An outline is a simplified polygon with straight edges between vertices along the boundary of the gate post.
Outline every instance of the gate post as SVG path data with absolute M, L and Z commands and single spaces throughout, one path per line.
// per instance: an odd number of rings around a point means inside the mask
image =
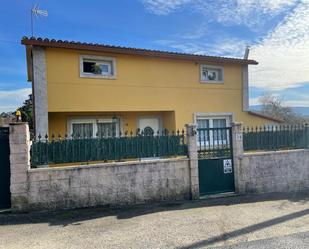
M 27 208 L 28 202 L 28 175 L 27 171 L 30 167 L 30 139 L 29 128 L 27 123 L 11 123 L 10 126 L 9 142 L 10 146 L 10 160 L 11 182 L 10 190 L 11 192 L 11 207 L 13 211 L 19 211 Z
M 199 187 L 198 166 L 198 155 L 197 150 L 196 129 L 196 125 L 192 124 L 187 124 L 185 125 L 186 129 L 186 140 L 188 148 L 188 152 L 190 169 L 191 190 L 191 197 L 194 201 L 195 200 L 199 199 Z
M 237 193 L 241 193 L 240 180 L 239 178 L 241 169 L 241 162 L 243 155 L 244 152 L 243 147 L 243 136 L 242 123 L 236 122 L 232 124 L 232 140 L 233 150 L 234 168 L 234 172 L 235 192 Z

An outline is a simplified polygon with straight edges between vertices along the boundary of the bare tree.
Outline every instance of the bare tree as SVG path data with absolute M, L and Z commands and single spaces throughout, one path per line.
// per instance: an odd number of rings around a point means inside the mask
M 259 102 L 262 106 L 261 111 L 261 113 L 282 120 L 284 123 L 289 124 L 304 124 L 306 120 L 303 116 L 297 113 L 290 107 L 284 106 L 283 103 L 283 99 L 281 98 L 268 93 L 267 93 L 265 94 L 259 98 Z

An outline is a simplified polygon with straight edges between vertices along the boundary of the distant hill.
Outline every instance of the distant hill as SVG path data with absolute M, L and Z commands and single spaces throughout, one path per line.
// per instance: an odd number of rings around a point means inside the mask
M 293 111 L 302 115 L 306 117 L 309 117 L 309 107 L 291 107 Z M 261 105 L 256 105 L 254 106 L 250 106 L 250 109 L 253 110 L 257 111 L 261 110 Z
M 296 112 L 301 114 L 305 116 L 308 116 L 309 118 L 309 107 L 293 107 L 292 109 Z

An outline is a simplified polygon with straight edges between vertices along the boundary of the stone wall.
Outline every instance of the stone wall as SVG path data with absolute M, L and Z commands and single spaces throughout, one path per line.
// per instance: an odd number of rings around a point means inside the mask
M 105 163 L 88 165 L 70 166 L 51 168 L 46 168 L 30 169 L 30 145 L 28 125 L 23 123 L 18 123 L 10 125 L 11 196 L 12 210 L 16 211 L 56 209 L 86 207 L 101 205 L 108 205 L 117 206 L 159 201 L 176 200 L 183 200 L 193 198 L 198 198 L 198 191 L 197 164 L 196 160 L 191 160 L 185 157 L 169 159 L 162 159 L 126 162 Z
M 309 150 L 291 150 L 287 151 L 247 153 L 240 157 L 238 169 L 238 193 L 261 193 L 284 192 L 296 192 L 309 191 Z
M 108 205 L 117 206 L 159 201 L 194 199 L 199 199 L 199 187 L 198 164 L 195 125 L 187 125 L 187 141 L 189 158 L 160 159 L 143 161 L 108 163 L 50 168 L 30 169 L 30 142 L 28 125 L 24 123 L 10 124 L 11 202 L 13 211 L 56 209 L 94 206 L 99 205 Z M 309 149 L 272 152 L 243 153 L 242 129 L 241 124 L 235 123 L 232 127 L 235 186 L 236 192 L 240 194 L 259 193 L 309 191 Z
M 148 202 L 172 200 L 182 200 L 190 198 L 190 189 L 189 162 L 186 157 L 181 159 L 165 159 L 149 161 L 100 164 L 88 166 L 72 166 L 57 168 L 50 168 L 32 169 L 28 170 L 28 201 L 26 209 L 36 210 L 49 209 L 56 209 L 80 207 L 85 207 L 101 205 L 111 205 L 115 206 L 124 205 L 129 205 Z

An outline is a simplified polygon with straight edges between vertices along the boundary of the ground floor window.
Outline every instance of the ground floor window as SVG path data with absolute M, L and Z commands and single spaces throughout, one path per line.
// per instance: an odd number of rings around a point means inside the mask
M 73 135 L 79 137 L 77 136 L 86 137 L 93 137 L 93 124 L 91 123 L 73 123 L 72 126 L 72 133 Z
M 119 136 L 119 130 L 120 122 L 119 118 L 70 118 L 68 121 L 68 130 L 70 135 L 76 137 L 86 138 L 95 137 L 104 137 Z

